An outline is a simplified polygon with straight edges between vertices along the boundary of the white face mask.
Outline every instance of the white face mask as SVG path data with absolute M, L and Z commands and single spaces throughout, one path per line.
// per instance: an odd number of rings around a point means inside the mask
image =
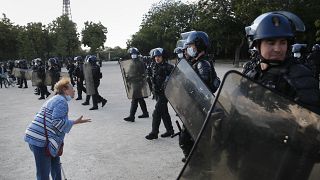
M 197 52 L 191 47 L 188 47 L 187 49 L 187 53 L 190 55 L 188 56 L 195 57 Z
M 136 59 L 137 58 L 137 54 L 132 54 L 131 57 L 132 59 Z
M 178 58 L 181 58 L 179 59 L 183 58 L 183 53 L 178 53 Z
M 300 58 L 301 57 L 301 53 L 294 53 L 294 57 L 296 58 Z
M 73 100 L 72 99 L 72 97 L 70 95 L 66 95 L 65 97 L 67 101 Z

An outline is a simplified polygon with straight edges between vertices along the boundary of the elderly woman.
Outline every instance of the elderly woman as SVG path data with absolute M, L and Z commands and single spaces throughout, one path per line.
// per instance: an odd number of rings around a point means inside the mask
M 69 79 L 67 78 L 63 78 L 55 84 L 54 88 L 55 88 L 56 95 L 54 96 L 44 103 L 40 110 L 36 115 L 34 119 L 31 123 L 26 130 L 25 140 L 29 145 L 30 148 L 34 155 L 36 164 L 37 178 L 39 180 L 49 179 L 50 171 L 53 180 L 61 179 L 60 156 L 62 152 L 63 144 L 65 133 L 69 133 L 70 129 L 75 125 L 92 121 L 89 119 L 83 119 L 83 116 L 82 116 L 76 120 L 70 120 L 68 117 L 68 103 L 74 96 L 75 91 L 74 91 Z

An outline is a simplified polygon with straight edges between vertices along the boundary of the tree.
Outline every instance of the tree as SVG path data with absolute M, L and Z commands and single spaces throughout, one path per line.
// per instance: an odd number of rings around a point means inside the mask
M 100 23 L 87 22 L 89 21 L 85 22 L 85 27 L 82 31 L 81 33 L 82 35 L 82 43 L 85 47 L 86 46 L 90 47 L 90 53 L 94 54 L 98 52 L 99 48 L 104 48 L 104 43 L 106 42 L 107 38 L 106 34 L 108 33 L 107 28 Z
M 77 32 L 76 24 L 70 20 L 68 16 L 67 15 L 63 15 L 59 17 L 49 25 L 49 29 L 48 30 L 50 35 L 50 31 L 54 34 L 51 34 L 50 38 L 55 41 L 54 47 L 55 51 L 55 53 L 59 56 L 65 57 L 68 56 L 73 56 L 77 53 L 79 52 L 80 48 L 79 36 Z
M 6 59 L 12 59 L 17 57 L 18 51 L 17 46 L 18 42 L 17 39 L 18 31 L 17 29 L 10 20 L 10 19 L 7 18 L 5 14 L 3 14 L 3 18 L 0 21 L 0 56 L 1 60 Z
M 162 47 L 170 52 L 172 52 L 176 45 L 177 40 L 180 39 L 180 33 L 191 30 L 192 22 L 195 17 L 194 10 L 194 4 L 185 4 L 179 1 L 167 0 L 153 5 L 152 7 L 144 17 L 140 27 L 140 30 L 132 36 L 132 39 L 127 42 L 128 48 L 132 46 L 137 47 L 141 53 L 148 54 L 151 48 Z

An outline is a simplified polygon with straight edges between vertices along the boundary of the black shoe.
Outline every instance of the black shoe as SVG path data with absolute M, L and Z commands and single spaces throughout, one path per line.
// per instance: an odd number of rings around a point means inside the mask
M 79 97 L 74 100 L 82 100 L 82 97 Z
M 37 92 L 33 93 L 36 95 L 40 95 L 41 94 Z
M 102 99 L 102 107 L 104 107 L 107 102 L 107 100 L 106 99 Z
M 47 97 L 51 95 L 52 94 L 48 92 L 46 95 L 46 98 L 49 98 Z
M 149 134 L 148 134 L 145 138 L 149 140 L 158 139 L 158 135 L 156 134 L 151 133 Z
M 147 113 L 145 114 L 139 115 L 138 118 L 148 118 L 149 116 L 149 114 Z
M 23 87 L 26 88 L 28 88 L 28 86 Z
M 182 162 L 186 163 L 184 162 L 186 162 L 186 158 L 182 158 Z
M 83 103 L 81 104 L 83 105 L 89 105 L 89 102 L 85 102 Z
M 124 118 L 124 120 L 130 122 L 134 122 L 135 120 L 135 118 L 133 117 L 129 117 L 131 116 Z
M 18 86 L 18 88 L 22 88 L 22 86 Z
M 92 107 L 88 110 L 97 110 L 98 109 L 97 105 L 96 107 Z
M 46 99 L 44 97 L 40 97 L 40 98 L 37 99 L 39 100 Z
M 161 135 L 162 138 L 168 137 L 174 134 L 174 131 L 168 131 L 162 134 Z

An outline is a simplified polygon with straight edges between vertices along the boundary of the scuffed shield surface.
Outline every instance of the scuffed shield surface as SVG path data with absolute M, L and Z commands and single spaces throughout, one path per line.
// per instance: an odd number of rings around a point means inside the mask
M 140 60 L 133 60 L 129 59 L 131 60 L 120 61 L 120 67 L 123 78 L 124 84 L 126 91 L 128 99 L 134 99 L 143 97 L 147 97 L 151 95 L 151 92 L 149 86 L 147 82 L 145 67 L 144 63 Z
M 314 180 L 319 179 L 320 175 L 319 159 L 320 141 L 320 116 L 297 104 L 244 77 L 239 72 L 231 71 L 226 74 L 220 91 L 218 94 L 213 107 L 187 161 L 178 178 L 179 179 L 200 179 L 257 180 L 282 180 L 286 179 L 291 180 Z
M 210 109 L 213 104 L 215 97 L 188 63 L 184 58 L 176 66 L 171 74 L 166 86 L 165 90 L 165 94 L 168 100 L 173 108 L 178 114 L 183 123 L 190 133 L 193 138 L 196 139 L 205 121 L 205 119 Z
M 87 90 L 86 94 L 88 95 L 92 95 L 96 94 L 94 86 L 94 83 L 92 71 L 92 67 L 90 63 L 87 62 L 83 64 L 83 69 L 85 81 L 86 87 L 86 92 Z

